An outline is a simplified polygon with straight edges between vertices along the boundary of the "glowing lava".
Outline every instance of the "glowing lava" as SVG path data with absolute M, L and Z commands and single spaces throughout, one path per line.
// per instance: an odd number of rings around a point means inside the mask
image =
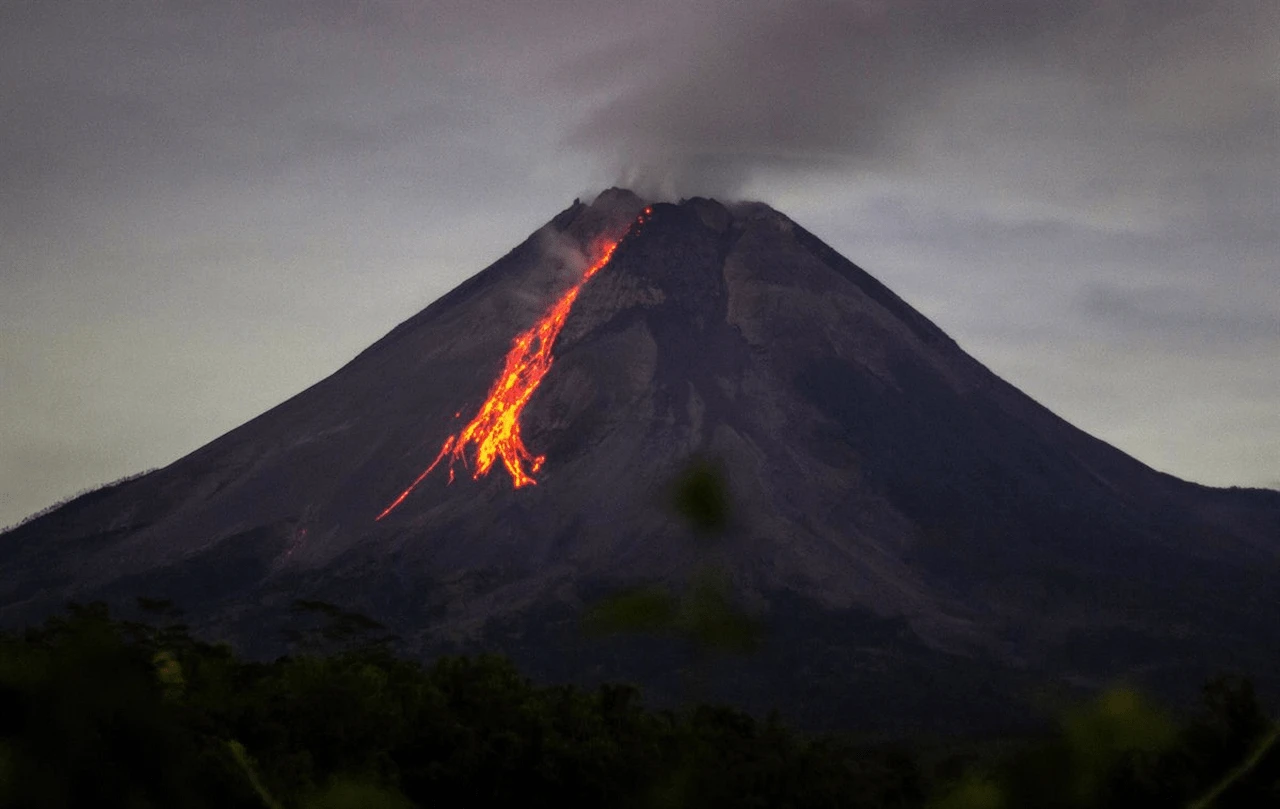
M 492 385 L 480 409 L 470 422 L 457 433 L 447 437 L 435 459 L 375 520 L 381 520 L 397 508 L 442 461 L 448 458 L 449 482 L 454 480 L 454 463 L 467 464 L 466 449 L 474 444 L 474 480 L 486 475 L 499 458 L 510 475 L 515 488 L 537 483 L 532 475 L 538 472 L 545 458 L 533 455 L 526 447 L 521 436 L 520 418 L 522 411 L 551 367 L 553 360 L 551 350 L 583 286 L 610 261 L 621 239 L 599 243 L 593 252 L 596 256 L 579 281 L 561 296 L 531 328 L 515 337 L 506 356 L 503 370 Z M 632 234 L 647 221 L 652 209 L 647 207 L 627 232 Z

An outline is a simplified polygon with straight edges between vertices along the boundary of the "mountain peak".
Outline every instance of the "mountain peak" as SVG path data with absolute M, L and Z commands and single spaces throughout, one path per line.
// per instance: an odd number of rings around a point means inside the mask
M 647 199 L 628 189 L 616 187 L 611 187 L 600 192 L 589 204 L 578 201 L 568 210 L 575 211 L 571 219 L 584 213 L 593 217 L 629 221 L 646 207 L 673 207 L 692 212 L 708 227 L 718 232 L 724 232 L 734 220 L 745 223 L 769 220 L 780 223 L 790 223 L 788 218 L 765 203 L 756 201 L 738 201 L 727 203 L 711 198 L 698 196 L 682 198 L 675 202 L 658 201 Z
M 769 205 L 694 198 L 664 204 L 614 187 L 566 209 L 499 260 L 408 320 L 321 383 L 163 469 L 82 498 L 0 537 L 0 618 L 9 625 L 41 617 L 70 600 L 170 597 L 187 609 L 192 625 L 267 655 L 280 652 L 277 629 L 294 597 L 333 601 L 381 620 L 423 654 L 458 641 L 509 652 L 548 676 L 568 660 L 573 611 L 600 589 L 687 577 L 698 556 L 664 508 L 665 489 L 692 455 L 714 455 L 727 467 L 737 518 L 721 549 L 738 595 L 766 610 L 782 640 L 744 676 L 769 690 L 767 673 L 837 665 L 824 705 L 849 699 L 851 669 L 883 690 L 913 672 L 952 670 L 961 651 L 986 678 L 1030 672 L 1079 680 L 1143 670 L 1188 671 L 1222 651 L 1222 627 L 1277 643 L 1280 631 L 1250 617 L 1280 608 L 1280 504 L 1267 494 L 1199 488 L 1159 474 L 1069 425 L 990 372 L 880 282 Z M 1242 643 L 1230 650 L 1254 672 L 1268 664 Z M 630 670 L 616 675 L 658 682 Z
M 626 206 L 642 208 L 650 202 L 631 190 L 614 186 L 603 190 L 591 201 L 590 206 Z

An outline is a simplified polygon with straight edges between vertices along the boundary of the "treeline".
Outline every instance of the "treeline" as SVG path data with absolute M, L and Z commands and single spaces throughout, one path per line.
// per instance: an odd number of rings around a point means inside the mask
M 126 483 L 136 480 L 157 470 L 160 467 L 153 467 L 142 471 L 123 476 L 105 483 L 80 490 L 28 515 L 17 522 L 7 526 L 0 526 L 0 535 L 18 529 L 43 517 L 82 497 L 95 494 L 104 494 Z
M 1200 714 L 1177 724 L 1130 692 L 1115 691 L 1065 716 L 1054 737 L 992 748 L 913 748 L 911 743 L 868 745 L 835 736 L 813 737 L 792 731 L 776 718 L 758 719 L 729 708 L 702 705 L 677 712 L 649 710 L 635 687 L 611 684 L 594 690 L 532 684 L 501 657 L 445 658 L 426 665 L 396 657 L 374 623 L 317 602 L 299 604 L 322 624 L 296 637 L 302 652 L 267 663 L 243 661 L 228 647 L 194 640 L 166 603 L 145 602 L 161 626 L 112 619 L 103 605 L 79 606 L 22 634 L 0 636 L 0 807 L 129 807 L 133 808 L 240 807 L 655 807 L 1071 807 L 1280 806 L 1280 751 L 1274 731 L 1247 682 L 1224 679 L 1209 684 Z

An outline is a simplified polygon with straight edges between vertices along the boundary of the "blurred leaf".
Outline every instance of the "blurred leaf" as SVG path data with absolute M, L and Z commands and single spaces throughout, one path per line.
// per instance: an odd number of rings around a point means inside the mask
M 758 646 L 762 633 L 757 621 L 732 604 L 728 581 L 721 576 L 707 572 L 695 580 L 681 606 L 678 622 L 682 631 L 704 650 L 746 653 L 752 651 Z
M 236 740 L 228 740 L 227 745 L 234 759 L 239 766 L 257 795 L 268 809 L 283 809 L 280 803 L 274 799 L 262 784 L 258 776 L 252 760 L 242 744 Z
M 304 809 L 414 809 L 414 805 L 399 792 L 367 784 L 346 780 L 337 780 L 324 790 L 303 802 Z
M 1219 796 L 1258 765 L 1266 756 L 1271 749 L 1280 739 L 1280 724 L 1276 724 L 1271 731 L 1242 763 L 1224 776 L 1211 790 L 1190 805 L 1187 809 L 1207 809 L 1212 806 Z
M 181 696 L 186 684 L 181 665 L 173 653 L 166 649 L 155 654 L 152 658 L 152 662 L 155 667 L 157 678 L 162 685 L 166 699 L 175 699 Z
M 931 809 L 1002 809 L 1006 803 L 1003 791 L 998 784 L 984 777 L 970 775 L 939 799 L 930 804 Z
M 597 634 L 636 632 L 660 633 L 673 632 L 685 637 L 703 651 L 750 652 L 758 646 L 762 633 L 758 622 L 732 604 L 728 581 L 712 572 L 707 572 L 695 579 L 684 596 L 677 601 L 666 591 L 658 587 L 636 588 L 605 599 L 593 607 L 582 622 L 587 631 Z
M 719 465 L 704 459 L 699 459 L 692 462 L 676 481 L 673 496 L 673 507 L 689 524 L 695 532 L 705 535 L 720 534 L 727 530 L 729 523 L 729 494 L 723 471 Z
M 1087 805 L 1093 801 L 1109 772 L 1128 753 L 1137 751 L 1157 752 L 1167 748 L 1176 738 L 1175 724 L 1163 713 L 1150 704 L 1137 692 L 1127 688 L 1115 688 L 1103 693 L 1091 706 L 1068 713 L 1063 722 L 1064 738 L 1071 756 L 1075 775 L 1077 799 Z
M 626 632 L 661 632 L 673 630 L 677 626 L 675 600 L 664 590 L 657 587 L 643 587 L 627 591 L 610 597 L 595 605 L 584 618 L 583 625 L 587 631 L 598 634 Z

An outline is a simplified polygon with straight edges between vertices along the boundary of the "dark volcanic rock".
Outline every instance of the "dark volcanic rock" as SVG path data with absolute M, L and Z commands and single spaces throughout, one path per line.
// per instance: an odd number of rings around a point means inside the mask
M 68 599 L 128 602 L 136 595 L 174 598 L 197 629 L 231 639 L 257 655 L 275 655 L 293 598 L 319 598 L 366 612 L 399 632 L 414 652 L 485 648 L 508 651 L 536 675 L 559 678 L 637 677 L 660 693 L 676 693 L 684 650 L 657 640 L 587 641 L 576 628 L 582 604 L 628 581 L 683 581 L 695 560 L 694 544 L 664 506 L 665 486 L 696 452 L 724 460 L 737 512 L 719 555 L 742 599 L 761 613 L 771 632 L 762 652 L 721 672 L 721 694 L 760 709 L 776 703 L 808 722 L 900 729 L 1003 722 L 1018 692 L 1051 683 L 1095 684 L 1121 676 L 1187 692 L 1215 668 L 1239 668 L 1266 681 L 1280 646 L 1280 492 L 1208 489 L 1159 473 L 1072 427 L 985 369 L 891 291 L 781 214 L 761 204 L 724 205 L 704 198 L 654 206 L 650 223 L 621 243 L 611 263 L 585 287 L 555 347 L 555 363 L 524 414 L 524 440 L 547 459 L 536 486 L 515 490 L 501 470 L 477 482 L 462 474 L 451 487 L 438 472 L 381 523 L 373 517 L 431 461 L 442 442 L 481 402 L 510 344 L 582 270 L 582 248 L 599 234 L 621 235 L 646 203 L 628 192 L 611 189 L 589 206 L 575 203 L 506 256 L 398 327 L 328 379 L 166 468 L 78 499 L 0 537 L 0 617 L 9 625 L 40 619 Z

